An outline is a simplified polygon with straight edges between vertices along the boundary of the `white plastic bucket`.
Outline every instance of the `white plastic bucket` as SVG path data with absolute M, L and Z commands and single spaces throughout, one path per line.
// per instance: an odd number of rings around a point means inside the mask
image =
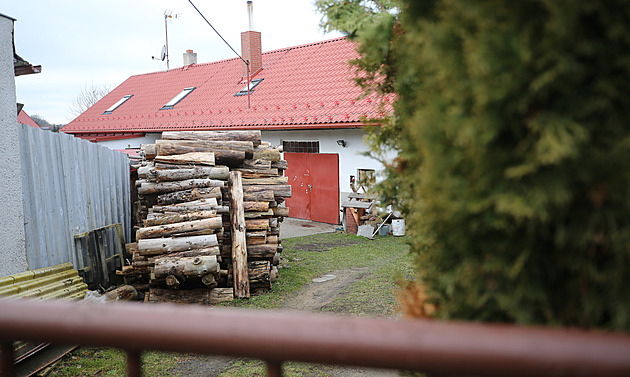
M 393 236 L 404 236 L 405 234 L 405 223 L 404 219 L 393 219 L 392 222 L 392 232 Z

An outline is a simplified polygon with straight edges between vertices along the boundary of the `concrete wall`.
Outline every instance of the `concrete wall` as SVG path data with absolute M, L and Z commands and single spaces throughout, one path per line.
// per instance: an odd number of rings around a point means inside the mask
M 22 191 L 22 181 L 16 101 L 13 55 L 13 20 L 0 15 L 0 167 L 0 276 L 10 275 L 27 269 Z

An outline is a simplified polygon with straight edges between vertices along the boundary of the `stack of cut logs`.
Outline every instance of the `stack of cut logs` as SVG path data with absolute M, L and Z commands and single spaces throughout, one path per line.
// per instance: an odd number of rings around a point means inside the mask
M 136 243 L 126 245 L 132 257 L 131 265 L 123 267 L 121 275 L 139 277 L 141 283 L 149 287 L 145 301 L 159 301 L 210 304 L 230 300 L 234 297 L 247 298 L 252 294 L 271 289 L 271 285 L 278 277 L 279 254 L 282 250 L 279 238 L 279 225 L 290 209 L 282 206 L 284 199 L 291 196 L 291 188 L 283 174 L 288 162 L 281 160 L 280 149 L 261 141 L 260 131 L 176 131 L 163 133 L 157 143 L 142 146 L 145 159 L 138 171 L 138 206 L 143 225 L 136 230 Z

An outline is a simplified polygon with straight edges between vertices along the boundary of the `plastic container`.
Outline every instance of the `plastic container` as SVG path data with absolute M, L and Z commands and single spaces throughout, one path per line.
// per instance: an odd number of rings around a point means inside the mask
M 384 224 L 379 230 L 379 236 L 385 236 L 389 235 L 390 231 L 390 225 L 388 224 Z
M 392 232 L 393 236 L 404 236 L 405 234 L 405 223 L 404 219 L 393 219 L 392 222 Z
M 360 225 L 358 228 L 357 236 L 363 236 L 369 238 L 371 237 L 374 232 L 374 227 L 371 225 Z

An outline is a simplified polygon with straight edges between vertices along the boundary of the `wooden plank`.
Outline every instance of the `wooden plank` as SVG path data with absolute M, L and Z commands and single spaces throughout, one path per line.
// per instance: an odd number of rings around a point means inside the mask
M 219 217 L 208 218 L 178 223 L 152 226 L 141 228 L 136 232 L 136 239 L 157 238 L 169 236 L 176 234 L 183 234 L 187 232 L 195 232 L 200 230 L 217 229 L 222 227 L 222 219 Z
M 287 168 L 288 170 L 288 162 L 285 160 L 282 160 L 278 161 L 274 161 L 271 163 L 271 167 L 273 168 L 286 170 Z
M 272 165 L 271 161 L 267 160 L 262 160 L 258 159 L 254 160 L 252 159 L 248 159 L 246 160 L 245 160 L 240 168 L 245 169 L 262 170 L 266 170 L 271 169 L 271 165 Z
M 355 199 L 367 199 L 372 200 L 376 199 L 376 195 L 372 194 L 368 194 L 354 193 L 355 192 L 348 194 L 348 198 Z
M 148 194 L 158 194 L 170 192 L 186 190 L 194 188 L 221 187 L 225 185 L 224 181 L 208 179 L 189 179 L 189 180 L 170 182 L 164 182 L 154 183 L 150 182 L 142 183 L 138 189 L 138 193 L 143 195 Z
M 246 228 L 245 215 L 243 205 L 243 190 L 241 173 L 237 171 L 232 171 L 229 176 L 230 198 L 230 210 L 232 249 L 232 259 L 234 275 L 234 295 L 238 298 L 250 298 L 250 292 L 247 262 Z
M 149 302 L 164 302 L 188 304 L 213 305 L 219 302 L 225 302 L 233 300 L 233 293 L 231 288 L 196 289 L 186 290 L 173 290 L 157 288 L 150 288 L 148 299 Z
M 350 200 L 352 201 L 344 201 L 341 206 L 341 207 L 346 208 L 356 208 L 367 209 L 371 207 L 372 206 L 372 202 L 368 202 L 356 201 Z
M 243 187 L 244 194 L 250 194 L 256 192 L 270 190 L 274 192 L 274 198 L 282 198 L 291 197 L 291 186 L 287 184 L 271 184 L 269 185 L 248 185 Z
M 205 199 L 214 198 L 218 200 L 222 199 L 222 193 L 220 187 L 208 187 L 206 188 L 196 188 L 185 190 L 172 192 L 159 195 L 157 198 L 158 205 L 164 205 L 175 204 L 194 201 L 200 199 Z
M 190 152 L 182 154 L 169 156 L 156 156 L 154 160 L 157 162 L 161 162 L 175 164 L 190 164 L 190 163 L 206 165 L 215 165 L 215 154 L 211 152 Z
M 269 210 L 269 202 L 265 201 L 244 201 L 243 203 L 243 207 L 245 212 L 261 212 Z
M 208 235 L 174 238 L 167 238 L 145 239 L 138 240 L 138 253 L 141 255 L 152 255 L 191 250 L 218 246 L 217 236 L 213 234 L 214 235 Z
M 209 255 L 190 257 L 174 257 L 170 256 L 161 257 L 154 260 L 153 275 L 156 279 L 165 278 L 169 275 L 173 275 L 177 278 L 196 277 L 200 278 L 205 275 L 210 273 L 218 275 L 219 271 L 219 266 L 216 255 Z
M 219 141 L 217 140 L 163 140 L 156 140 L 157 155 L 170 155 L 169 151 L 175 150 L 179 147 L 199 148 L 211 151 L 214 150 L 230 150 L 248 152 L 253 155 L 254 146 L 252 141 L 224 140 Z
M 157 170 L 149 171 L 148 175 L 153 175 L 158 182 L 173 181 L 178 181 L 190 179 L 200 179 L 205 178 L 212 179 L 227 180 L 229 172 L 229 168 L 226 166 L 214 166 L 210 167 L 200 167 L 176 169 Z
M 263 230 L 267 230 L 267 227 L 268 229 L 270 223 L 269 219 L 246 219 L 245 222 L 246 229 L 249 231 Z
M 288 185 L 288 177 L 264 177 L 262 178 L 243 178 L 243 185 Z
M 245 212 L 245 218 L 248 219 L 254 219 L 258 218 L 271 217 L 274 215 L 272 210 L 267 210 L 269 211 L 253 212 Z
M 255 130 L 251 131 L 166 131 L 162 133 L 162 140 L 210 140 L 225 141 L 229 140 L 240 141 L 251 141 L 254 147 L 261 145 L 261 130 Z
M 281 153 L 278 149 L 272 148 L 266 148 L 259 146 L 254 149 L 253 158 L 254 159 L 268 160 L 272 162 L 276 162 L 281 160 Z
M 289 215 L 289 207 L 272 207 L 272 209 L 274 216 L 281 217 L 288 217 Z

